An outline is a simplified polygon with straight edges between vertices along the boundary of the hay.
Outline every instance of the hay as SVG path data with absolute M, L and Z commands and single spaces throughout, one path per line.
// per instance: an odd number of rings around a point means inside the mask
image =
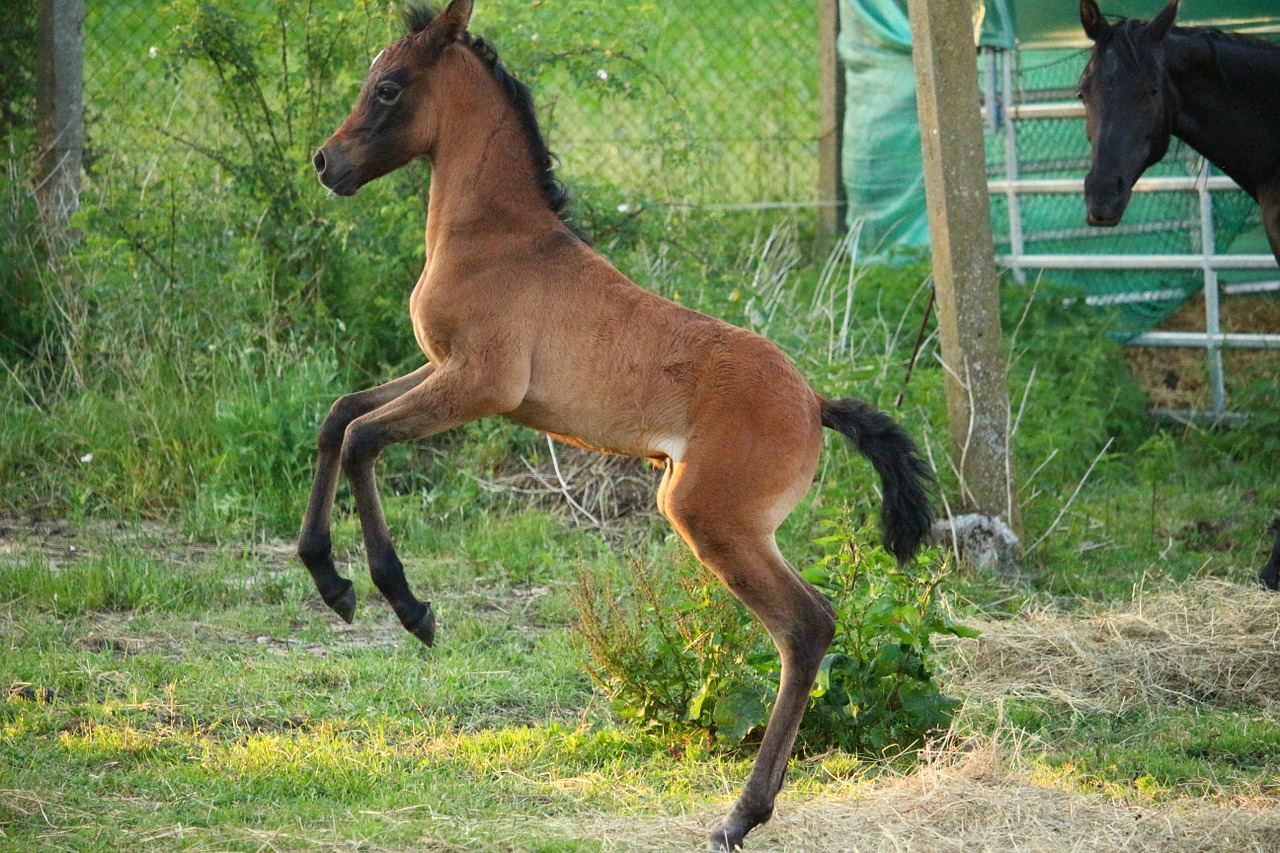
M 946 679 L 951 690 L 969 699 L 996 701 L 1012 697 L 1048 700 L 1081 711 L 1118 712 L 1157 705 L 1202 703 L 1276 710 L 1280 701 L 1280 595 L 1216 580 L 1198 580 L 1159 594 L 1140 595 L 1127 607 L 1081 616 L 1034 610 L 1007 621 L 968 622 L 983 631 L 980 638 L 951 644 Z
M 825 795 L 804 801 L 802 795 L 783 791 L 774 820 L 749 835 L 746 849 L 761 853 L 825 851 L 872 853 L 883 851 L 1065 853 L 1069 851 L 1132 851 L 1136 853 L 1200 853 L 1206 851 L 1273 853 L 1280 835 L 1280 811 L 1274 798 L 1260 797 L 1223 804 L 1197 798 L 1137 805 L 1114 801 L 1103 795 L 1032 781 L 1040 770 L 1023 756 L 1023 743 L 1015 733 L 1006 730 L 993 737 L 934 749 L 915 772 L 888 779 L 858 780 L 828 785 Z M 607 850 L 677 851 L 694 849 L 721 812 L 673 816 L 597 814 L 571 822 L 552 819 L 549 823 L 566 835 L 595 839 Z
M 1133 375 L 1142 387 L 1153 407 L 1169 409 L 1208 409 L 1210 390 L 1208 383 L 1205 350 L 1197 348 L 1125 347 L 1124 354 Z M 1222 300 L 1220 307 L 1220 324 L 1223 331 L 1245 333 L 1275 333 L 1280 331 L 1280 298 L 1270 294 L 1260 295 L 1236 295 Z M 1228 350 L 1223 352 L 1224 371 L 1229 392 L 1246 387 L 1251 381 L 1273 378 L 1280 369 L 1280 352 L 1264 350 Z M 1185 303 L 1172 315 L 1156 327 L 1159 331 L 1188 331 L 1203 332 L 1205 328 L 1204 298 L 1202 292 Z

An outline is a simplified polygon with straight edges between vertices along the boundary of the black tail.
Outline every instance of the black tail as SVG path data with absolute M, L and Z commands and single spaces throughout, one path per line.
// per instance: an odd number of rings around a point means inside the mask
M 824 426 L 845 435 L 859 452 L 869 460 L 881 478 L 883 487 L 881 526 L 885 547 L 900 561 L 908 560 L 915 554 L 932 524 L 933 514 L 926 487 L 933 481 L 932 474 L 908 433 L 890 417 L 855 399 L 823 400 L 820 419 Z

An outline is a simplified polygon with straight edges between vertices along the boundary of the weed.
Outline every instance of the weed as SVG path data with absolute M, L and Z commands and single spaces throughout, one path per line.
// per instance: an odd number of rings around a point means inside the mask
M 825 523 L 836 532 L 817 541 L 818 546 L 835 550 L 802 574 L 828 596 L 836 612 L 837 636 L 824 660 L 799 734 L 802 747 L 815 752 L 834 747 L 878 758 L 917 747 L 930 733 L 946 728 L 958 701 L 943 695 L 933 679 L 933 634 L 976 636 L 940 613 L 933 593 L 948 571 L 938 552 L 927 552 L 903 567 L 880 547 L 864 544 L 875 536 L 869 528 L 852 529 L 846 512 L 842 519 Z M 631 592 L 597 591 L 598 579 L 581 575 L 576 595 L 581 615 L 578 627 L 596 682 L 612 697 L 618 713 L 646 724 L 694 726 L 733 745 L 762 729 L 776 694 L 779 675 L 777 656 L 753 618 L 710 578 L 686 575 L 658 578 L 653 569 L 635 565 Z

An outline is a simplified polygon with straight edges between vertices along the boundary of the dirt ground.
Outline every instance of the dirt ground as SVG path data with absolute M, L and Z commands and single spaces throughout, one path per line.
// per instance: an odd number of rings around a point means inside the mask
M 1127 347 L 1125 353 L 1132 372 L 1146 392 L 1154 409 L 1208 409 L 1210 404 L 1206 350 L 1158 347 Z M 1264 294 L 1226 296 L 1220 302 L 1220 323 L 1224 332 L 1280 334 L 1280 297 Z M 1229 408 L 1233 389 L 1243 388 L 1255 380 L 1280 375 L 1280 350 L 1224 350 L 1223 361 Z M 1204 295 L 1196 294 L 1156 328 L 1162 331 L 1205 331 Z

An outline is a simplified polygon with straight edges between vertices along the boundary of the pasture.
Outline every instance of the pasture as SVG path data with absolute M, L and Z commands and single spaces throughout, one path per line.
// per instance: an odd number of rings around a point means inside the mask
M 310 30 L 333 48 L 276 74 L 265 47 L 256 66 L 267 110 L 260 118 L 235 112 L 245 79 L 215 73 L 239 39 L 264 45 L 285 28 L 270 13 L 240 29 L 196 3 L 174 5 L 187 27 L 164 42 L 157 19 L 118 55 L 142 58 L 156 38 L 176 88 L 124 118 L 103 112 L 76 244 L 62 244 L 34 221 L 20 141 L 11 143 L 0 190 L 0 260 L 9 292 L 0 359 L 0 848 L 16 850 L 691 850 L 737 795 L 756 747 L 684 722 L 648 720 L 606 694 L 583 631 L 582 589 L 645 612 L 642 576 L 671 591 L 702 571 L 651 506 L 657 474 L 642 465 L 601 464 L 504 422 L 484 421 L 387 454 L 378 468 L 388 520 L 413 587 L 435 603 L 439 639 L 430 650 L 406 633 L 370 584 L 350 495 L 340 490 L 332 532 L 339 568 L 355 581 L 361 604 L 350 626 L 326 609 L 293 554 L 322 416 L 334 398 L 417 366 L 404 303 L 420 262 L 425 168 L 385 179 L 349 201 L 326 197 L 308 173 L 309 153 L 345 114 L 354 84 L 391 27 L 376 8 L 314 13 Z M 1253 416 L 1230 429 L 1153 422 L 1126 356 L 1073 294 L 1046 281 L 1003 291 L 1025 560 L 1020 577 L 996 577 L 941 561 L 938 607 L 980 636 L 938 639 L 933 659 L 941 689 L 962 702 L 950 725 L 919 751 L 877 759 L 835 748 L 805 748 L 794 759 L 774 819 L 747 837 L 747 850 L 1274 850 L 1280 827 L 1280 598 L 1254 586 L 1280 500 L 1280 369 L 1264 360 L 1234 379 L 1231 405 Z M 893 414 L 928 451 L 944 494 L 953 494 L 937 344 L 928 336 L 909 384 L 903 382 L 923 312 L 925 263 L 873 266 L 816 236 L 805 214 L 692 212 L 656 205 L 620 212 L 617 182 L 563 170 L 585 228 L 620 269 L 650 290 L 771 337 L 824 395 L 855 395 Z M 477 23 L 523 80 L 582 73 L 574 58 L 617 48 L 598 15 L 495 2 Z M 831 528 L 864 540 L 878 504 L 871 468 L 832 436 L 811 493 L 779 535 L 801 569 L 832 555 Z M 625 198 L 669 199 L 698 161 L 687 149 Z M 503 39 L 535 17 L 544 39 L 565 38 L 564 60 Z M 712 590 L 687 609 L 710 624 L 736 606 Z M 750 62 L 750 54 L 701 53 L 711 76 Z M 625 37 L 646 42 L 644 3 L 631 3 Z M 559 115 L 586 114 L 603 102 L 591 91 Z M 133 145 L 106 144 L 124 126 L 138 127 Z M 136 59 L 99 59 L 118 72 Z

